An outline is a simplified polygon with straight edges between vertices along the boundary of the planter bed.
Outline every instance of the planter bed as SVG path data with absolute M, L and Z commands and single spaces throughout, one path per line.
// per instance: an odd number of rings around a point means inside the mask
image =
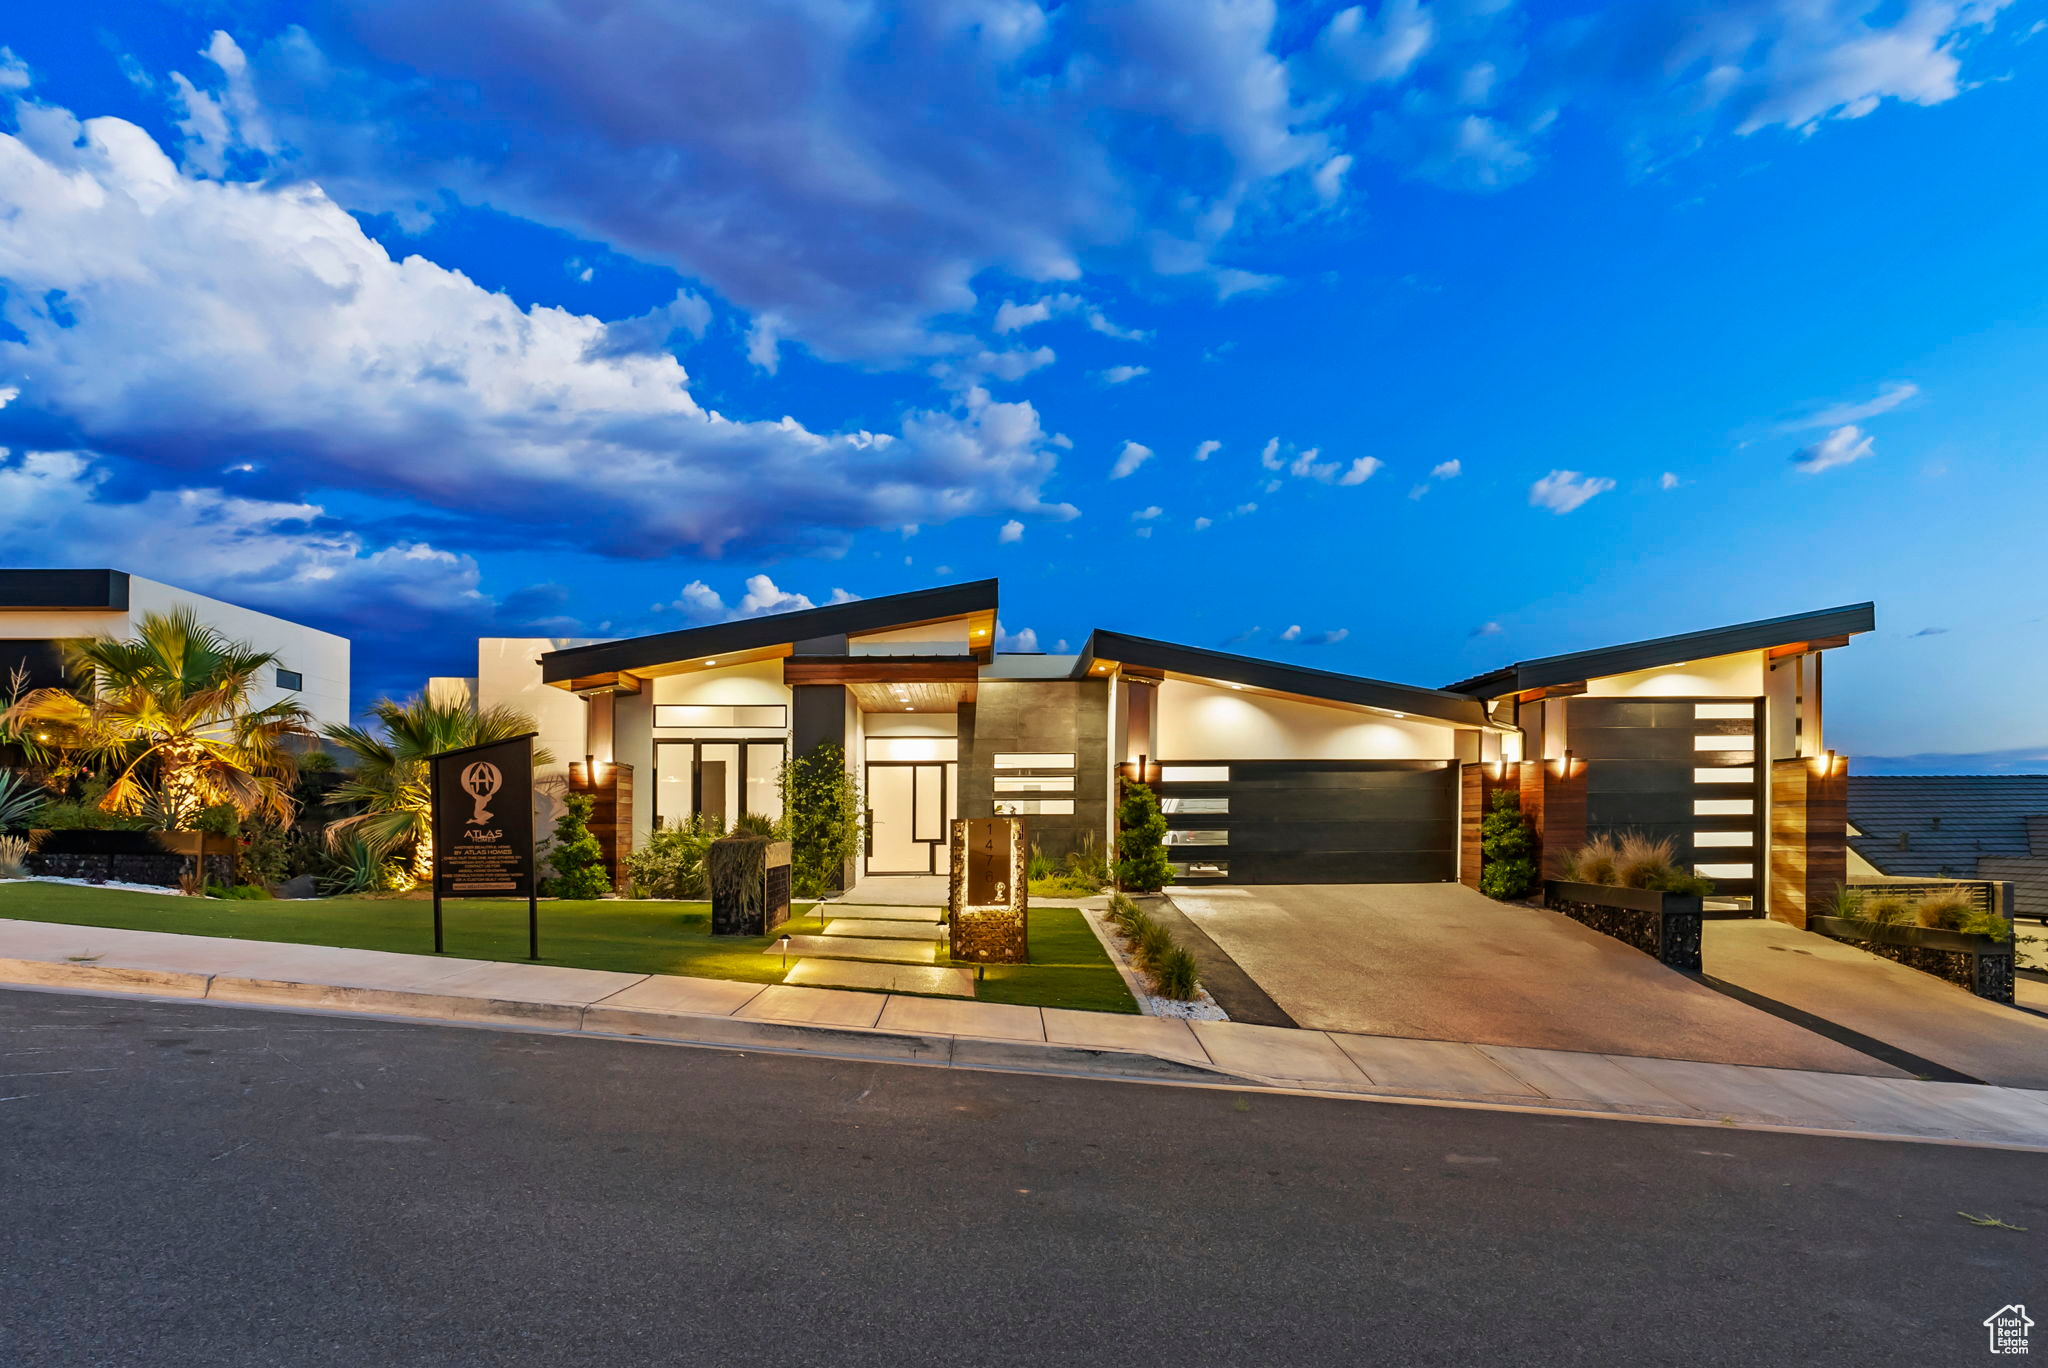
M 2006 1004 L 2014 1003 L 2014 942 L 1998 941 L 1986 935 L 1915 926 L 1875 927 L 1855 920 L 1813 915 L 1807 921 L 1807 929 L 1854 945 L 1905 966 L 1929 973 L 1980 997 Z
M 1671 968 L 1689 972 L 1701 971 L 1702 899 L 1696 895 L 1562 881 L 1547 881 L 1544 886 L 1544 905 L 1593 929 L 1638 949 Z

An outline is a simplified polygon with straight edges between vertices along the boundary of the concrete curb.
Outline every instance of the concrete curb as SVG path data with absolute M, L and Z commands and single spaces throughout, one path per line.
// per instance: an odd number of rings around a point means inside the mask
M 170 997 L 207 998 L 212 974 L 118 966 L 102 966 L 88 961 L 62 962 L 0 958 L 0 982 L 18 986 L 43 986 L 145 994 Z
M 0 921 L 16 938 L 0 961 L 0 987 L 207 1002 L 220 1005 L 880 1062 L 1498 1111 L 2048 1151 L 2048 1094 L 1998 1087 L 1325 1033 L 1227 1022 L 1170 1023 L 1166 1020 L 829 990 L 306 947 L 280 951 L 270 944 L 153 933 L 112 933 L 86 947 L 68 926 Z M 1491 1085 L 1513 1082 L 1526 1091 L 1508 1094 Z M 241 972 L 205 972 L 209 963 Z

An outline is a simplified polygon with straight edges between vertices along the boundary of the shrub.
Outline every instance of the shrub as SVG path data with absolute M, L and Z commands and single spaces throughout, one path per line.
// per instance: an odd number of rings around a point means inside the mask
M 1092 830 L 1085 834 L 1076 849 L 1068 853 L 1064 862 L 1064 873 L 1070 882 L 1084 885 L 1090 889 L 1098 889 L 1111 882 L 1111 872 L 1108 860 L 1104 856 L 1098 835 Z
M 1134 957 L 1138 964 L 1149 972 L 1162 956 L 1175 947 L 1170 932 L 1163 926 L 1146 917 L 1140 926 L 1136 927 Z
M 28 824 L 34 827 L 55 830 L 139 830 L 148 828 L 147 820 L 135 814 L 110 812 L 100 806 L 109 786 L 108 781 L 96 779 L 82 782 L 75 798 L 55 798 L 46 802 L 32 814 Z
M 781 834 L 778 823 L 763 814 L 750 812 L 742 814 L 733 825 L 730 835 L 753 835 L 768 839 L 781 839 Z
M 292 855 L 288 830 L 271 822 L 258 822 L 245 829 L 239 863 L 239 876 L 243 883 L 267 889 L 289 878 Z
M 1153 790 L 1144 784 L 1128 779 L 1120 779 L 1121 800 L 1117 809 L 1116 862 L 1116 881 L 1120 888 L 1141 891 L 1154 891 L 1163 887 L 1172 875 L 1163 843 L 1167 825 Z
M 35 847 L 35 838 L 27 835 L 0 835 L 0 878 L 14 879 L 25 875 L 25 858 Z
M 1875 928 L 1888 928 L 1902 925 L 1913 918 L 1913 907 L 1904 897 L 1893 895 L 1875 895 L 1861 901 L 1856 919 Z
M 1958 930 L 1968 933 L 1985 935 L 1998 942 L 2008 941 L 2012 935 L 2012 922 L 1999 914 L 1973 908 L 1959 920 Z
M 1951 893 L 1941 893 L 1922 898 L 1913 908 L 1914 917 L 1922 927 L 1955 931 L 1963 929 L 1963 923 L 1977 914 L 1976 906 L 1967 896 Z
M 1498 900 L 1516 900 L 1527 896 L 1536 887 L 1539 877 L 1536 856 L 1539 845 L 1532 825 L 1522 811 L 1517 794 L 1501 789 L 1492 795 L 1490 811 L 1482 818 L 1480 892 Z
M 625 860 L 628 875 L 637 895 L 656 899 L 701 900 L 710 895 L 705 862 L 710 843 L 724 835 L 722 826 L 715 818 L 699 813 L 682 821 L 657 828 L 644 846 L 630 854 Z
M 1195 997 L 1200 979 L 1193 955 L 1184 948 L 1173 946 L 1155 958 L 1151 971 L 1154 992 L 1157 996 L 1178 1001 L 1188 1001 Z
M 246 884 L 231 886 L 225 886 L 214 883 L 206 883 L 205 892 L 208 897 L 224 900 L 270 900 L 273 896 L 267 889 Z
M 1113 892 L 1109 900 L 1107 914 L 1110 919 L 1120 925 L 1124 924 L 1127 919 L 1144 916 L 1134 901 L 1121 892 Z
M 1034 883 L 1049 880 L 1054 873 L 1055 867 L 1051 859 L 1045 855 L 1038 844 L 1034 842 L 1030 846 L 1027 864 L 1027 880 Z
M 8 770 L 0 770 L 0 830 L 30 826 L 30 817 L 45 805 L 46 793 L 25 775 Z
M 1616 845 L 1610 837 L 1602 835 L 1588 841 L 1578 849 L 1566 855 L 1563 862 L 1566 878 L 1571 881 L 1612 886 L 1617 882 L 1615 874 L 1618 852 Z
M 792 844 L 792 892 L 801 897 L 814 897 L 838 890 L 845 880 L 845 871 L 858 852 L 863 830 L 864 810 L 858 786 L 848 771 L 842 747 L 828 741 L 785 763 L 780 778 L 785 827 Z
M 1614 871 L 1614 882 L 1619 886 L 1633 888 L 1649 888 L 1653 879 L 1662 878 L 1675 872 L 1673 863 L 1674 843 L 1668 838 L 1650 839 L 1632 831 L 1624 835 L 1618 843 Z
M 543 881 L 542 892 L 566 901 L 598 899 L 611 890 L 611 882 L 605 869 L 602 848 L 587 826 L 594 809 L 594 800 L 586 794 L 568 794 L 563 801 L 563 810 L 555 825 L 546 861 L 555 875 Z
M 382 858 L 377 850 L 358 833 L 348 832 L 320 853 L 320 866 L 314 870 L 316 889 L 324 897 L 366 892 L 378 887 L 383 877 Z
M 1650 875 L 1644 886 L 1649 890 L 1677 894 L 1704 897 L 1712 894 L 1715 886 L 1711 880 L 1694 872 L 1676 867 Z

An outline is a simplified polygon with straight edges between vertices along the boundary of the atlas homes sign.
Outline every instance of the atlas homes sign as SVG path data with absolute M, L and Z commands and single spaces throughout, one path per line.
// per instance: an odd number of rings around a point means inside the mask
M 525 898 L 529 903 L 530 957 L 538 958 L 533 805 L 533 733 L 516 738 L 441 753 L 431 758 L 434 865 L 433 890 L 436 953 L 443 952 L 442 898 Z

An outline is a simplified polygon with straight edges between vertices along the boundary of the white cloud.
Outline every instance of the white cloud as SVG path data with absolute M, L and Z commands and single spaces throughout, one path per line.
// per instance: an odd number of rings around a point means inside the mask
M 715 622 L 766 616 L 786 612 L 810 609 L 821 605 L 806 595 L 781 589 L 766 573 L 758 573 L 745 578 L 743 594 L 736 605 L 729 607 L 718 593 L 701 580 L 694 580 L 684 586 L 675 601 L 665 607 L 699 622 Z M 856 601 L 860 597 L 840 588 L 834 588 L 824 604 L 831 605 Z
M 1328 139 L 1295 101 L 1286 66 L 1272 53 L 1277 15 L 1265 0 L 1130 0 L 1081 16 L 1022 0 L 941 0 L 897 8 L 792 1 L 735 6 L 712 0 L 616 0 L 599 16 L 570 5 L 476 7 L 461 0 L 415 0 L 382 13 L 374 42 L 377 70 L 350 65 L 359 36 L 328 42 L 318 15 L 251 50 L 254 84 L 288 147 L 279 160 L 330 185 L 350 208 L 431 216 L 451 197 L 540 221 L 685 273 L 746 313 L 774 315 L 777 333 L 827 357 L 884 360 L 945 355 L 958 345 L 944 320 L 974 311 L 976 281 L 997 276 L 1047 283 L 1077 280 L 1094 256 L 1122 271 L 1237 283 L 1211 261 L 1249 203 L 1263 203 L 1270 185 L 1328 160 Z M 1121 252 L 1133 240 L 1151 243 L 1150 253 Z M 439 126 L 422 128 L 423 102 Z
M 1447 480 L 1459 477 L 1462 472 L 1462 464 L 1457 458 L 1436 464 L 1430 471 L 1430 478 L 1434 480 Z
M 1205 461 L 1222 447 L 1222 442 L 1212 439 L 1201 442 L 1197 447 L 1194 453 L 1193 459 L 1198 462 Z
M 1205 530 L 1213 525 L 1212 520 L 1206 516 L 1199 516 L 1193 520 L 1192 526 L 1194 530 L 1198 531 Z
M 1279 634 L 1278 639 L 1282 641 L 1291 642 L 1299 639 L 1303 630 L 1299 624 L 1288 626 Z
M 1282 469 L 1286 463 L 1280 458 L 1281 440 L 1274 436 L 1264 445 L 1259 457 L 1260 465 L 1267 470 L 1277 471 Z
M 1233 516 L 1246 516 L 1256 512 L 1258 508 L 1257 502 L 1246 502 L 1236 506 L 1233 511 Z
M 997 539 L 999 543 L 1015 543 L 1021 541 L 1024 534 L 1024 526 L 1020 521 L 1012 519 L 1004 523 L 999 529 Z
M 1355 159 L 1349 154 L 1339 154 L 1326 160 L 1312 175 L 1311 182 L 1317 197 L 1326 205 L 1335 203 L 1342 196 L 1344 179 Z
M 119 548 L 118 559 L 157 578 L 234 601 L 368 634 L 386 635 L 477 626 L 498 607 L 480 591 L 477 565 L 471 558 L 416 540 L 378 546 L 336 523 L 319 504 L 238 497 L 216 488 L 158 489 L 133 502 L 116 499 L 114 472 L 106 460 L 78 450 L 13 453 L 0 450 L 0 559 L 16 564 L 45 564 L 77 556 L 104 561 L 106 548 Z
M 1153 450 L 1134 441 L 1126 440 L 1120 449 L 1109 475 L 1110 480 L 1128 477 L 1154 455 Z
M 1568 470 L 1554 470 L 1531 485 L 1528 498 L 1531 506 L 1545 508 L 1560 515 L 1576 510 L 1592 498 L 1615 487 L 1615 481 L 1611 478 L 1587 476 Z
M 1845 425 L 1830 432 L 1820 440 L 1798 451 L 1791 459 L 1795 467 L 1803 473 L 1814 474 L 1849 464 L 1868 457 L 1874 453 L 1874 438 L 1865 434 L 1856 425 Z
M 1468 635 L 1473 638 L 1486 637 L 1501 635 L 1504 629 L 1499 621 L 1487 621 L 1474 628 Z
M 1337 12 L 1316 39 L 1316 53 L 1353 80 L 1366 83 L 1387 83 L 1407 75 L 1435 38 L 1434 16 L 1421 0 L 1383 0 L 1370 15 L 1364 6 L 1353 6 Z
M 1781 433 L 1830 428 L 1859 423 L 1888 412 L 1916 397 L 1920 391 L 1916 384 L 1905 382 L 1888 385 L 1868 400 L 1839 403 L 1822 408 L 1804 417 L 1791 420 L 1778 426 Z
M 1338 628 L 1302 636 L 1300 640 L 1302 645 L 1324 645 L 1335 644 L 1344 640 L 1349 636 L 1348 629 Z
M 1109 385 L 1119 385 L 1150 373 L 1148 367 L 1137 365 L 1119 365 L 1095 373 L 1098 379 Z
M 1144 525 L 1134 529 L 1134 536 L 1142 538 L 1150 538 L 1153 534 L 1154 528 L 1150 525 Z
M 1322 461 L 1319 447 L 1299 448 L 1283 443 L 1276 437 L 1268 441 L 1260 452 L 1259 463 L 1263 469 L 1321 483 L 1351 486 L 1362 484 L 1384 466 L 1377 458 L 1363 457 L 1354 459 L 1347 466 L 1338 461 Z M 1265 482 L 1264 489 L 1273 493 L 1283 486 L 1278 479 Z
M 1006 301 L 998 307 L 992 326 L 997 335 L 1007 335 L 1058 317 L 1073 315 L 1080 317 L 1090 330 L 1119 340 L 1143 342 L 1151 338 L 1150 332 L 1121 327 L 1109 319 L 1102 309 L 1076 294 L 1060 292 L 1028 302 Z
M 832 545 L 854 530 L 1009 510 L 1059 514 L 1038 498 L 1056 458 L 1034 408 L 967 389 L 950 409 L 908 413 L 899 433 L 815 433 L 796 420 L 742 421 L 699 406 L 680 362 L 665 353 L 616 354 L 619 340 L 607 324 L 560 309 L 520 306 L 416 255 L 398 262 L 311 184 L 216 182 L 181 173 L 139 127 L 114 118 L 77 123 L 61 110 L 21 104 L 18 136 L 0 135 L 0 200 L 15 207 L 0 223 L 0 277 L 10 284 L 0 314 L 21 336 L 0 343 L 0 367 L 25 377 L 23 399 L 61 418 L 95 448 L 175 470 L 216 470 L 225 461 L 256 458 L 283 490 L 320 484 L 410 499 L 602 551 L 649 555 L 687 547 L 715 556 L 736 545 Z M 62 291 L 63 313 L 43 302 Z
M 1037 634 L 1033 628 L 1027 627 L 1011 634 L 999 620 L 997 627 L 996 650 L 1008 653 L 1037 653 L 1040 649 Z
M 1666 471 L 1659 478 L 1659 489 L 1666 491 L 1678 488 L 1682 482 L 1675 473 Z
M 1354 460 L 1346 471 L 1335 482 L 1342 486 L 1355 486 L 1363 483 L 1384 466 L 1377 458 L 1362 457 Z
M 1156 520 L 1162 516 L 1163 510 L 1159 505 L 1154 505 L 1134 511 L 1131 516 L 1133 521 L 1143 522 Z

